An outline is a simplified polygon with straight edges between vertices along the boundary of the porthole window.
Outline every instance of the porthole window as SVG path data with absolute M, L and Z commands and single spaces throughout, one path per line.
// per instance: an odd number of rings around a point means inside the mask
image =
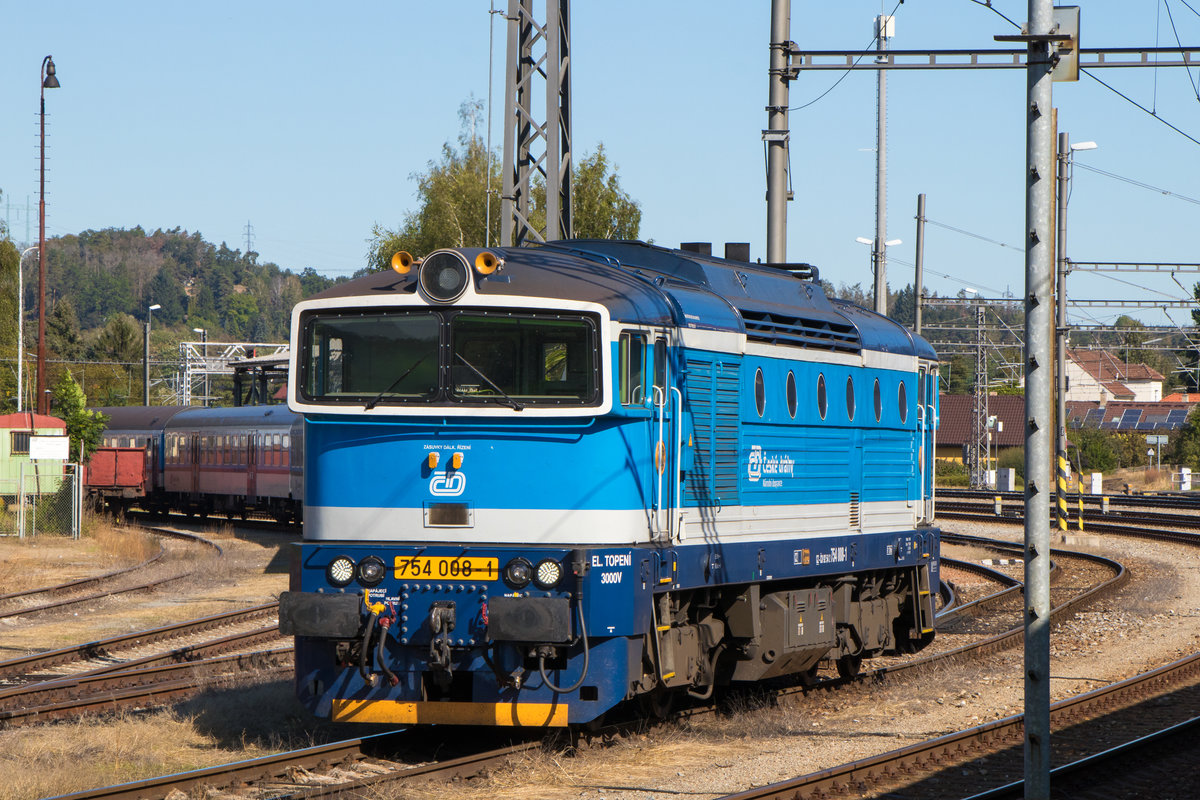
M 906 423 L 908 410 L 906 386 L 904 382 L 901 380 L 898 390 L 898 405 L 901 424 Z
M 797 408 L 797 388 L 794 373 L 789 371 L 786 381 L 786 399 L 788 411 L 791 418 L 795 419 Z
M 855 403 L 854 384 L 852 376 L 847 378 L 846 387 L 846 399 L 847 415 L 849 420 L 853 422 L 855 415 Z
M 822 420 L 825 419 L 827 411 L 827 400 L 825 380 L 823 374 L 818 375 L 817 390 L 817 402 L 819 415 Z
M 882 406 L 881 389 L 879 379 L 874 379 L 873 397 L 875 418 L 876 422 L 880 422 L 881 418 Z
M 765 386 L 764 377 L 761 368 L 756 370 L 754 387 L 756 408 L 758 416 L 762 417 L 765 409 Z

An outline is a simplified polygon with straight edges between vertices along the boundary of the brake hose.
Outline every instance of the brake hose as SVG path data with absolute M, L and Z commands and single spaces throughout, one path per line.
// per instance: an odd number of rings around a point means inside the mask
M 379 615 L 378 611 L 372 610 L 360 645 L 359 662 L 359 671 L 364 680 L 370 685 L 374 685 L 374 676 L 367 670 L 367 658 L 370 648 L 369 644 L 371 635 Z
M 578 607 L 584 659 L 582 673 L 577 682 L 568 688 L 561 688 L 552 683 L 545 670 L 545 655 L 539 655 L 538 668 L 545 685 L 555 693 L 563 694 L 573 692 L 581 686 L 587 676 L 589 664 L 589 649 L 582 600 L 582 592 L 580 592 Z
M 384 650 L 387 636 L 387 632 L 394 617 L 388 616 L 380 619 L 379 623 L 380 627 L 380 634 L 376 651 L 376 660 L 380 670 L 388 681 L 391 686 L 396 686 L 399 682 L 399 678 L 391 671 L 387 665 Z

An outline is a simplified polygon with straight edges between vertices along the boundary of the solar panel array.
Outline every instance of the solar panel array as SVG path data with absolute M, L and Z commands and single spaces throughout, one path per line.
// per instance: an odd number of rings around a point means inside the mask
M 1074 415 L 1069 422 L 1072 427 L 1097 427 L 1108 430 L 1147 432 L 1165 430 L 1179 430 L 1187 420 L 1189 409 L 1171 409 L 1166 411 L 1140 408 L 1122 409 L 1120 415 L 1106 420 L 1106 408 L 1090 408 L 1082 416 Z

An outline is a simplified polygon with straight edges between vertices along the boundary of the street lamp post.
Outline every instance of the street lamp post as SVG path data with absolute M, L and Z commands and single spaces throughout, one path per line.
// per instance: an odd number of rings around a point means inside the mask
M 147 310 L 147 315 L 144 330 L 144 364 L 143 375 L 144 379 L 143 392 L 143 406 L 149 406 L 149 388 L 150 384 L 149 369 L 150 343 L 151 321 L 153 311 L 161 309 L 161 305 L 156 303 L 149 306 Z
M 209 381 L 207 366 L 207 330 L 203 328 L 192 328 L 193 332 L 201 334 L 202 348 L 202 357 L 204 361 L 204 397 L 202 403 L 203 407 L 208 407 Z
M 23 303 L 24 296 L 23 289 L 23 262 L 26 255 L 40 248 L 32 246 L 22 252 L 19 260 L 18 271 L 18 299 L 17 354 L 17 386 L 16 411 L 19 413 L 23 411 L 23 386 L 24 348 L 23 325 L 24 314 Z
M 877 231 L 877 238 L 856 237 L 856 242 L 872 246 L 872 269 L 874 288 L 874 308 L 878 313 L 887 315 L 886 262 L 886 248 L 899 245 L 903 243 L 901 239 L 883 240 Z
M 60 87 L 52 57 L 48 55 L 43 59 L 41 71 L 40 136 L 40 182 L 39 205 L 39 309 L 36 387 L 37 393 L 37 403 L 39 412 L 45 414 L 49 413 L 49 401 L 46 389 L 45 296 L 46 271 L 45 244 L 45 104 L 44 96 L 45 89 Z

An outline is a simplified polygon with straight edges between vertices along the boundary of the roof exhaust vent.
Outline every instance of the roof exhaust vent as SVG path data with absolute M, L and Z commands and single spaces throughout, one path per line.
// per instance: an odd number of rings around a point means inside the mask
M 747 242 L 727 242 L 725 245 L 725 259 L 728 260 L 748 263 L 750 260 L 750 244 Z
M 708 242 L 682 242 L 679 248 L 684 251 L 704 256 L 712 256 L 712 245 Z

